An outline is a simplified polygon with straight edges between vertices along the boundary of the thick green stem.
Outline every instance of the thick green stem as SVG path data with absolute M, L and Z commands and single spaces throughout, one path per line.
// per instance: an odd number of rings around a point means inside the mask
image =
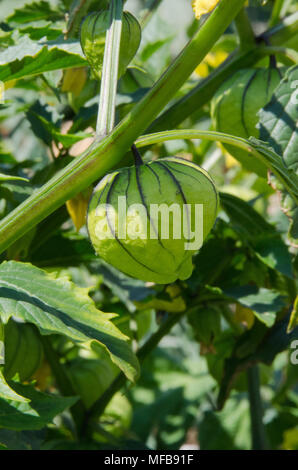
M 246 12 L 245 8 L 242 8 L 242 9 L 239 13 L 235 19 L 235 22 L 240 42 L 240 49 L 243 50 L 248 50 L 254 48 L 256 44 L 256 41 L 253 29 L 252 28 L 250 21 Z
M 110 25 L 107 31 L 106 37 L 101 84 L 99 105 L 96 132 L 97 136 L 102 137 L 106 136 L 113 130 L 115 122 L 115 116 L 116 98 L 118 78 L 119 60 L 122 25 L 123 4 L 122 0 L 112 0 L 110 4 Z
M 258 366 L 252 366 L 247 370 L 248 388 L 250 409 L 251 423 L 252 446 L 252 450 L 267 450 L 268 446 L 265 429 L 263 421 L 263 408 L 262 401 L 260 393 L 260 383 L 259 370 Z
M 65 202 L 87 187 L 121 161 L 122 157 L 135 140 L 148 126 L 157 115 L 175 95 L 197 66 L 204 58 L 238 13 L 246 0 L 222 0 L 210 16 L 172 64 L 147 94 L 133 109 L 110 134 L 99 142 L 95 141 L 84 154 L 78 157 L 7 216 L 0 222 L 0 253 Z

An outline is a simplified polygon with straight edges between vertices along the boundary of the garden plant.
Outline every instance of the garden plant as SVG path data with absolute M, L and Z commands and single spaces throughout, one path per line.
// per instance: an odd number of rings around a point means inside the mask
M 0 450 L 174 450 L 183 449 L 222 450 L 298 450 L 298 309 L 297 291 L 298 255 L 298 0 L 2 0 L 0 11 Z

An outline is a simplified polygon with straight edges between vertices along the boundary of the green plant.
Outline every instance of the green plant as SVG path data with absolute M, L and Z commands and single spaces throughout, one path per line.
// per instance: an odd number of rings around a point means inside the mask
M 0 361 L 0 449 L 177 449 L 195 435 L 201 449 L 297 449 L 297 370 L 295 348 L 298 337 L 297 293 L 298 185 L 297 91 L 298 17 L 294 1 L 286 1 L 228 0 L 195 3 L 197 17 L 189 16 L 185 34 L 190 37 L 186 45 L 177 37 L 176 59 L 177 23 L 171 27 L 158 8 L 162 1 L 142 1 L 134 14 L 123 12 L 123 0 L 71 2 L 67 0 L 20 3 L 3 0 L 0 25 L 0 99 Z M 114 237 L 103 244 L 96 232 L 96 208 L 100 202 L 115 202 L 118 195 L 133 203 L 182 203 L 182 192 L 187 202 L 204 203 L 204 242 L 200 249 L 186 252 L 181 240 L 169 239 L 161 249 L 158 238 L 126 245 L 138 260 L 157 271 L 153 277 L 145 268 L 135 266 Z M 181 0 L 171 1 L 172 8 L 183 8 Z M 222 151 L 223 145 L 239 162 Z M 190 0 L 183 1 L 191 13 Z

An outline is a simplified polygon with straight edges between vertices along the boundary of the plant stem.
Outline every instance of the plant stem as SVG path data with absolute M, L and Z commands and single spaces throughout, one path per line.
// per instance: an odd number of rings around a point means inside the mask
M 235 146 L 247 151 L 252 156 L 259 160 L 272 171 L 290 194 L 295 202 L 298 204 L 298 180 L 295 175 L 289 176 L 286 168 L 281 163 L 280 157 L 272 152 L 272 154 L 268 155 L 271 152 L 265 144 L 263 146 L 261 141 L 258 141 L 258 145 L 245 139 L 214 131 L 201 131 L 184 129 L 182 130 L 178 130 L 166 131 L 142 136 L 136 141 L 137 147 L 142 147 L 170 140 L 199 139 L 207 139 L 213 141 L 217 141 Z
M 236 16 L 235 21 L 236 26 L 240 42 L 240 50 L 248 50 L 254 48 L 256 44 L 256 39 L 249 19 L 245 8 L 242 8 L 238 15 Z
M 147 9 L 144 13 L 140 21 L 140 24 L 142 28 L 143 30 L 150 20 L 153 14 L 159 6 L 162 1 L 163 0 L 152 0 L 151 3 Z
M 260 384 L 259 369 L 257 365 L 251 367 L 247 370 L 248 388 L 249 399 L 250 407 L 251 425 L 252 445 L 252 450 L 267 450 L 268 446 L 265 429 L 263 421 L 263 408 L 262 401 L 260 393 Z
M 147 132 L 154 132 L 177 127 L 181 123 L 193 113 L 209 102 L 221 84 L 234 73 L 243 68 L 251 67 L 264 57 L 271 53 L 264 48 L 258 47 L 250 51 L 235 51 L 221 66 L 216 69 L 205 79 L 200 81 L 195 87 L 163 113 L 153 122 L 147 130 Z M 279 46 L 298 33 L 298 13 L 295 13 L 273 28 L 267 31 L 257 38 L 257 42 L 261 44 L 265 40 L 273 46 Z
M 96 135 L 101 138 L 107 135 L 113 130 L 115 121 L 115 114 L 116 98 L 118 78 L 120 47 L 122 26 L 123 0 L 111 0 L 109 9 L 110 17 L 110 25 L 107 31 L 106 36 L 101 84 L 96 131 Z
M 290 48 L 274 46 L 266 46 L 268 47 L 264 47 L 264 49 L 268 54 L 276 56 L 277 55 L 284 56 L 286 64 L 289 66 L 296 65 L 298 62 L 298 52 L 295 50 Z M 282 57 L 278 59 L 282 62 Z
M 269 24 L 272 26 L 276 25 L 279 21 L 283 6 L 284 2 L 284 0 L 275 0 L 273 9 Z
M 222 0 L 198 31 L 162 76 L 145 96 L 107 137 L 103 138 L 100 142 L 96 141 L 85 152 L 52 178 L 49 182 L 35 192 L 0 222 L 0 254 L 14 242 L 60 206 L 91 184 L 121 161 L 127 150 L 158 114 L 174 96 L 197 66 L 204 58 L 238 13 L 246 0 Z
M 53 374 L 55 378 L 58 388 L 63 396 L 73 396 L 73 397 L 77 395 L 73 388 L 72 384 L 63 365 L 60 362 L 59 357 L 51 343 L 51 339 L 46 336 L 41 336 L 42 341 L 46 358 L 51 368 Z M 80 400 L 73 405 L 70 409 L 71 414 L 76 425 L 78 433 L 83 423 L 86 410 L 82 402 Z
M 126 381 L 125 375 L 121 372 L 114 380 L 98 400 L 94 403 L 92 407 L 88 412 L 84 428 L 87 429 L 92 422 L 97 421 L 104 411 L 111 399 L 124 385 Z M 177 314 L 170 314 L 167 320 L 164 321 L 159 328 L 139 350 L 137 354 L 140 363 L 142 363 L 146 358 L 155 348 L 163 337 L 169 333 L 173 326 L 179 322 L 186 312 L 184 312 Z
M 143 165 L 143 161 L 141 156 L 135 144 L 133 144 L 131 148 L 132 152 L 134 156 L 135 164 L 135 166 L 139 166 Z

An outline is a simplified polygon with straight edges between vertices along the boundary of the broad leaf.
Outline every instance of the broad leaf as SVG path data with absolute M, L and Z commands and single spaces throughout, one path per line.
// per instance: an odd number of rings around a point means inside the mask
M 41 41 L 37 42 L 33 41 L 27 36 L 22 36 L 17 45 L 9 47 L 0 54 L 0 80 L 6 82 L 14 79 L 18 79 L 40 74 L 51 71 L 83 66 L 87 64 L 83 57 L 80 45 L 78 41 L 59 41 L 47 42 Z
M 283 297 L 279 293 L 263 288 L 258 289 L 257 287 L 248 285 L 249 286 L 242 286 L 224 290 L 224 293 L 229 297 L 234 299 L 243 306 L 253 311 L 257 318 L 267 326 L 270 327 L 275 323 L 276 315 L 284 306 Z
M 60 334 L 66 336 L 75 342 L 89 342 L 93 348 L 104 347 L 108 352 L 112 360 L 126 375 L 130 380 L 134 380 L 138 372 L 138 364 L 136 358 L 127 342 L 127 337 L 120 332 L 110 320 L 116 314 L 107 314 L 98 310 L 92 300 L 88 295 L 88 289 L 78 288 L 65 277 L 58 278 L 53 274 L 49 274 L 44 271 L 29 264 L 11 261 L 0 264 L 0 315 L 5 324 L 11 316 L 33 323 L 37 326 L 42 334 Z
M 58 19 L 62 14 L 58 11 L 52 8 L 49 2 L 43 0 L 38 2 L 34 2 L 27 4 L 20 8 L 15 10 L 13 14 L 7 18 L 8 23 L 12 22 L 15 23 L 22 24 L 30 22 L 43 20 L 54 21 Z
M 132 279 L 98 258 L 91 265 L 91 272 L 102 275 L 103 282 L 111 291 L 115 295 L 120 299 L 129 311 L 136 311 L 135 301 L 141 301 L 150 298 L 155 292 L 154 290 L 146 286 L 144 282 L 136 279 Z
M 47 111 L 45 106 L 38 101 L 36 101 L 29 109 L 26 114 L 27 118 L 31 125 L 31 127 L 36 136 L 42 140 L 48 145 L 51 145 L 52 141 L 62 144 L 64 148 L 69 148 L 69 147 L 87 137 L 91 137 L 91 134 L 80 132 L 73 134 L 69 133 L 65 134 L 61 133 L 60 129 L 51 121 L 51 114 Z
M 2 373 L 1 368 L 0 370 L 0 402 L 1 404 L 1 400 L 13 400 L 16 402 L 27 402 L 28 400 L 14 391 L 6 381 Z M 1 421 L 1 416 L 0 419 Z
M 291 168 L 286 166 L 281 156 L 274 151 L 269 145 L 255 138 L 251 137 L 249 140 L 250 145 L 254 151 L 258 152 L 259 156 L 269 169 L 278 177 L 280 182 L 282 182 L 285 188 L 290 194 L 296 202 L 298 199 L 298 175 L 294 171 L 293 167 Z
M 94 260 L 97 258 L 93 249 L 89 241 L 85 238 L 79 235 L 57 234 L 47 240 L 44 244 L 33 253 L 32 258 L 32 262 L 36 265 L 40 267 L 76 266 L 81 263 L 85 263 Z M 58 246 L 60 250 L 56 250 Z
M 45 394 L 35 390 L 31 385 L 26 385 L 15 383 L 13 385 L 19 395 L 24 396 L 24 402 L 16 401 L 14 399 L 6 400 L 0 397 L 0 407 L 1 411 L 0 416 L 0 427 L 5 427 L 5 429 L 24 431 L 25 430 L 33 430 L 40 429 L 52 422 L 53 418 L 67 408 L 71 407 L 77 400 L 77 397 L 62 397 Z

